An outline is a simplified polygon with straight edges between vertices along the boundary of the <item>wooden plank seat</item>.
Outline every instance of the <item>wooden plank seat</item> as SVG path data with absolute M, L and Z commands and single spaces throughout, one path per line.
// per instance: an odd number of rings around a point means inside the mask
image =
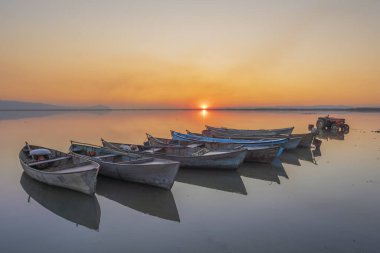
M 106 154 L 108 155 L 97 156 L 93 157 L 99 159 L 103 158 L 114 157 L 121 155 L 119 154 Z
M 29 163 L 28 166 L 32 166 L 41 164 L 53 162 L 63 160 L 73 158 L 70 156 L 66 156 L 64 157 L 60 157 L 52 159 L 45 160 L 33 162 Z

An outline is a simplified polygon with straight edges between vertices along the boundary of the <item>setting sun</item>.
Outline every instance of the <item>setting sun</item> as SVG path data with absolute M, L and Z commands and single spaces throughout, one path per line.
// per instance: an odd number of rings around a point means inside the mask
M 209 107 L 205 104 L 202 104 L 201 107 L 201 109 L 205 110 Z

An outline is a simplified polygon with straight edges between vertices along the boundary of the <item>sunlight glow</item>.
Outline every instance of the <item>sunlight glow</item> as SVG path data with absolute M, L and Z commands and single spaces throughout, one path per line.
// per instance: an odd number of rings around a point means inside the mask
M 207 114 L 207 110 L 206 109 L 202 109 L 201 113 L 204 118 Z
M 201 107 L 204 111 L 205 110 L 209 107 L 205 104 L 202 104 Z

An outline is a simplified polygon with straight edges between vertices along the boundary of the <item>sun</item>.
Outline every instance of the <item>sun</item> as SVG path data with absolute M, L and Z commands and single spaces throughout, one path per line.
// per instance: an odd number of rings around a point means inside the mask
M 209 107 L 205 104 L 202 104 L 201 107 L 201 109 L 205 110 Z

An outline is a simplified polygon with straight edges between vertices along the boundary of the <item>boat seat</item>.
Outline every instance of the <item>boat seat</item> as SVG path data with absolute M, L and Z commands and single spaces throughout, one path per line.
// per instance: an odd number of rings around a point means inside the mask
M 202 146 L 204 144 L 190 144 L 188 145 L 187 146 L 187 147 L 192 148 L 194 148 Z
M 191 155 L 193 156 L 200 156 L 204 155 L 209 152 L 209 150 L 205 148 L 201 149 L 196 152 Z
M 158 151 L 162 150 L 162 148 L 151 148 L 151 149 L 143 151 L 142 153 L 154 153 Z
M 58 161 L 72 158 L 72 156 L 67 156 L 63 157 L 60 157 L 52 159 L 45 160 L 33 162 L 29 163 L 28 166 L 32 166 L 46 163 Z
M 106 154 L 108 155 L 97 156 L 93 157 L 99 159 L 103 158 L 114 157 L 120 155 L 118 154 Z

